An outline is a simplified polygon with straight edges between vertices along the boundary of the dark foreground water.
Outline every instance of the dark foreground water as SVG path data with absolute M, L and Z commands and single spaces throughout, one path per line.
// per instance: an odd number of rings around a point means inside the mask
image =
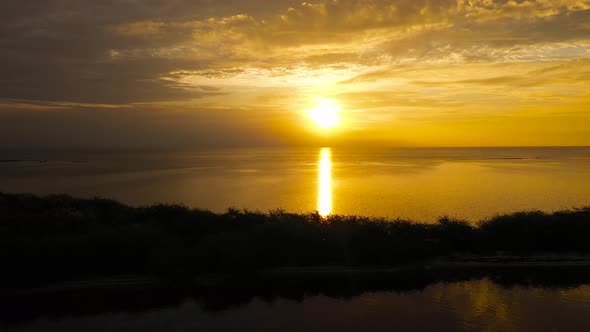
M 521 267 L 506 269 L 490 268 L 486 270 L 464 271 L 457 270 L 433 272 L 426 270 L 405 274 L 362 274 L 351 273 L 289 275 L 262 279 L 241 279 L 237 281 L 203 282 L 209 286 L 182 288 L 177 286 L 145 287 L 138 285 L 119 288 L 102 284 L 95 287 L 3 296 L 0 328 L 9 331 L 394 331 L 590 331 L 590 272 L 589 268 L 541 267 Z
M 0 151 L 0 192 L 29 192 L 39 194 L 64 193 L 84 197 L 103 196 L 134 205 L 152 204 L 156 202 L 180 203 L 221 212 L 230 207 L 267 210 L 281 208 L 291 212 L 309 212 L 317 210 L 322 214 L 352 214 L 431 221 L 444 214 L 474 221 L 497 214 L 534 209 L 548 211 L 590 205 L 590 148 L 499 148 L 421 149 L 347 149 L 335 148 L 299 149 L 249 149 L 167 153 L 144 152 L 56 151 Z

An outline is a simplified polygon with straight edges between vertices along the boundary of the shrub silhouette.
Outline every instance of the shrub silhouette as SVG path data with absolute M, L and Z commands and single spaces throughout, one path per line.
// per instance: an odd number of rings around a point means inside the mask
M 436 223 L 430 224 L 401 220 L 333 215 L 323 218 L 317 213 L 297 214 L 276 210 L 265 213 L 253 211 L 229 209 L 223 214 L 176 205 L 161 204 L 145 207 L 130 207 L 108 199 L 79 199 L 64 195 L 39 196 L 0 193 L 0 256 L 3 266 L 2 278 L 14 282 L 47 282 L 72 278 L 109 276 L 115 274 L 153 274 L 176 278 L 189 277 L 197 273 L 216 271 L 246 272 L 266 268 L 289 266 L 337 265 L 372 266 L 388 266 L 436 258 L 455 253 L 486 254 L 500 251 L 525 254 L 539 252 L 590 252 L 590 207 L 550 213 L 535 211 L 496 216 L 473 225 L 465 221 L 442 217 Z

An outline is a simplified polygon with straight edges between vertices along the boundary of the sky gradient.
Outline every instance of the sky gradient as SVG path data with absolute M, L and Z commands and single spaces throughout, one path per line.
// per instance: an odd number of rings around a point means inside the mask
M 286 0 L 103 0 L 23 0 L 0 2 L 0 147 L 75 147 L 174 148 L 287 145 L 473 146 L 590 145 L 590 0 L 332 0 L 303 2 Z M 306 115 L 319 97 L 333 99 L 340 108 L 340 125 L 330 130 L 318 128 Z

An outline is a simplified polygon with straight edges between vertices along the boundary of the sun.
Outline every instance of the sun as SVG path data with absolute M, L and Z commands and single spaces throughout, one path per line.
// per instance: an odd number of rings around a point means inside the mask
M 316 100 L 317 106 L 309 110 L 308 113 L 309 118 L 314 121 L 317 126 L 324 129 L 329 129 L 334 127 L 339 124 L 340 120 L 338 113 L 340 112 L 340 107 L 337 101 L 333 99 L 327 98 L 318 97 Z

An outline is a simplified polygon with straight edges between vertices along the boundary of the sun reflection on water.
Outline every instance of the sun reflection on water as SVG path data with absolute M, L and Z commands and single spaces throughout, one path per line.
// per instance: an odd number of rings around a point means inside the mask
M 329 215 L 332 211 L 332 201 L 331 170 L 332 166 L 331 157 L 331 149 L 325 147 L 320 150 L 318 175 L 319 173 L 318 184 L 318 211 L 320 215 L 324 217 Z

